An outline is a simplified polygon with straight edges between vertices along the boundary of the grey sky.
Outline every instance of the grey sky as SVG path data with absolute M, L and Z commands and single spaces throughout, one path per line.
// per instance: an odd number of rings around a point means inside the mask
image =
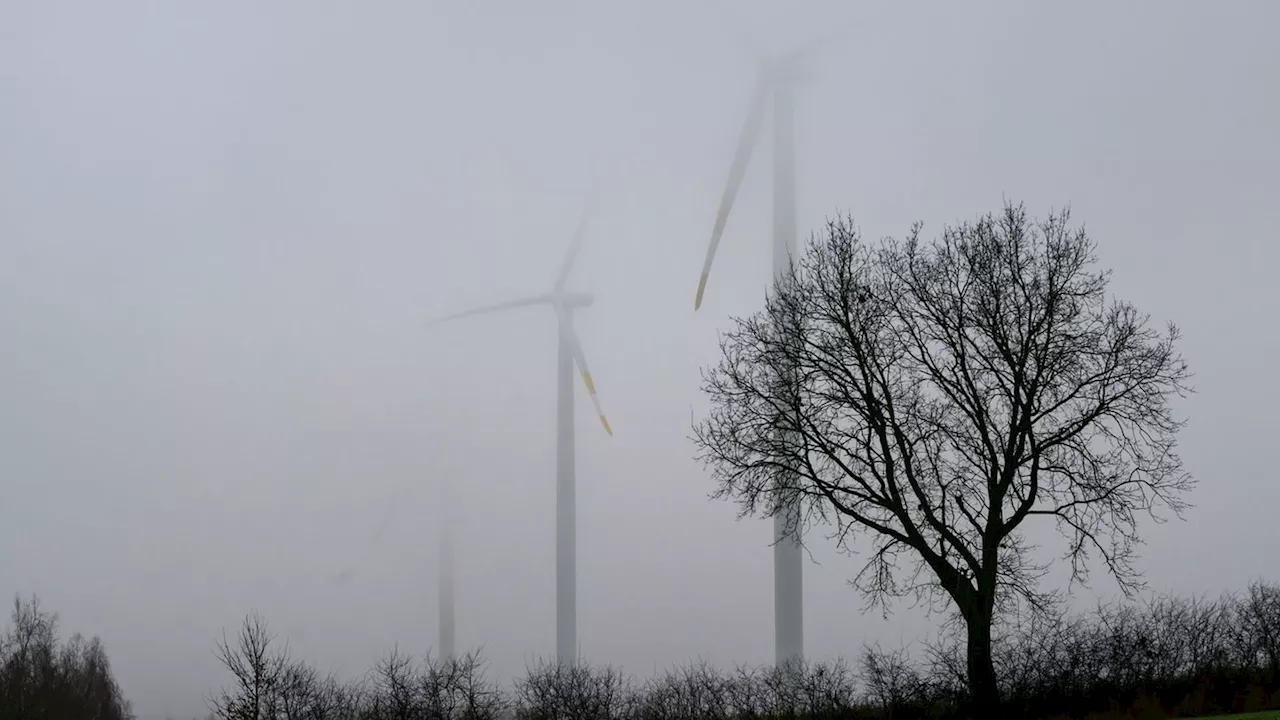
M 579 391 L 579 636 L 585 656 L 639 673 L 699 655 L 724 664 L 772 658 L 770 523 L 735 520 L 735 507 L 705 499 L 710 487 L 687 441 L 701 367 L 716 360 L 716 329 L 759 306 L 769 275 L 768 146 L 757 153 L 718 257 L 702 311 L 691 310 L 698 270 L 756 69 L 737 36 L 780 52 L 846 26 L 845 37 L 814 58 L 813 80 L 796 99 L 801 237 L 837 211 L 853 213 L 867 236 L 900 235 L 917 219 L 930 233 L 1016 198 L 1038 216 L 1069 203 L 1115 271 L 1113 291 L 1185 329 L 1183 348 L 1196 374 L 1183 455 L 1200 482 L 1188 522 L 1148 526 L 1144 563 L 1153 589 L 1216 593 L 1280 571 L 1271 536 L 1280 490 L 1270 460 L 1280 383 L 1266 362 L 1278 356 L 1275 228 L 1280 227 L 1279 5 L 1271 2 L 883 3 L 616 3 L 58 2 L 10 0 L 0 7 L 0 594 L 37 593 L 71 628 L 101 635 L 141 718 L 201 713 L 206 689 L 225 681 L 210 651 L 217 636 L 254 608 L 320 668 L 359 673 L 396 642 L 415 653 L 435 643 L 435 481 L 452 476 L 460 496 L 459 645 L 482 645 L 503 679 L 553 646 L 554 318 L 545 307 L 430 328 L 428 317 L 548 288 L 593 181 L 602 203 L 569 286 L 598 294 L 577 325 L 616 436 L 604 436 Z M 815 536 L 807 578 L 807 651 L 812 658 L 854 653 L 864 640 L 899 644 L 930 630 L 918 611 L 868 616 L 844 581 L 858 566 Z

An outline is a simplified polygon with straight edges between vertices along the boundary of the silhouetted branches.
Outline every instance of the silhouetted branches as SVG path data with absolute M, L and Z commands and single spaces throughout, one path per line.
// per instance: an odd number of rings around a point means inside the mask
M 540 662 L 527 670 L 526 676 L 515 683 L 515 697 L 516 715 L 523 720 L 592 720 L 596 718 L 623 718 L 632 716 L 636 695 L 630 681 L 619 669 L 610 666 L 594 667 L 584 664 L 567 664 L 555 662 Z
M 218 720 L 259 720 L 265 717 L 274 717 L 280 709 L 289 662 L 287 649 L 273 647 L 274 637 L 269 631 L 264 620 L 255 613 L 246 617 L 234 646 L 225 636 L 214 650 L 218 660 L 232 675 L 234 684 L 232 688 L 222 690 L 210 700 L 211 709 Z
M 0 718 L 47 718 L 61 720 L 126 720 L 133 717 L 130 704 L 124 699 L 114 678 L 105 648 L 97 636 L 87 641 L 77 633 L 61 646 L 58 640 L 57 616 L 42 610 L 38 598 L 27 601 L 15 598 L 10 627 L 0 634 Z
M 535 720 L 745 720 L 835 718 L 861 720 L 943 719 L 964 717 L 968 696 L 967 632 L 954 624 L 918 654 L 864 645 L 856 671 L 843 662 L 800 662 L 781 667 L 738 667 L 724 671 L 703 661 L 680 666 L 638 683 L 617 667 L 539 662 L 505 692 L 486 676 L 485 664 L 477 652 L 448 661 L 428 656 L 419 661 L 394 649 L 359 683 L 343 683 L 331 676 L 323 678 L 278 648 L 262 620 L 250 615 L 236 645 L 219 644 L 219 656 L 235 659 L 232 677 L 252 679 L 259 664 L 278 680 L 262 697 L 260 720 L 435 720 L 509 718 Z M 1277 586 L 1255 581 L 1244 593 L 1216 599 L 1157 596 L 1144 601 L 1103 605 L 1086 614 L 1066 615 L 1057 604 L 1029 610 L 996 625 L 992 643 L 1002 718 L 1147 718 L 1180 717 L 1280 708 L 1280 678 L 1273 667 L 1280 616 Z M 39 625 L 27 624 L 27 636 L 49 636 Z M 244 697 L 253 682 L 236 681 Z
M 874 603 L 905 594 L 948 601 L 966 623 L 967 678 L 976 702 L 989 705 L 997 693 L 990 638 L 994 619 L 1018 602 L 1043 609 L 1054 601 L 1036 585 L 1045 568 L 1033 560 L 1021 532 L 1029 517 L 1049 517 L 1064 535 L 1073 582 L 1086 580 L 1089 560 L 1099 561 L 1128 593 L 1142 587 L 1134 559 L 1138 517 L 1164 508 L 1180 514 L 1192 482 L 1176 452 L 1176 437 L 1184 422 L 1173 416 L 1169 399 L 1187 392 L 1188 368 L 1176 349 L 1177 328 L 1156 332 L 1136 307 L 1107 295 L 1108 272 L 1095 269 L 1094 244 L 1083 231 L 1070 229 L 1066 212 L 1033 224 L 1021 207 L 1009 206 L 999 215 L 945 229 L 937 241 L 924 242 L 916 225 L 906 240 L 868 246 L 848 220 L 833 221 L 778 284 L 761 312 L 737 320 L 721 340 L 722 361 L 703 375 L 712 410 L 695 427 L 695 441 L 718 484 L 716 496 L 737 502 L 743 513 L 771 516 L 797 501 L 805 508 L 805 523 L 830 522 L 840 548 L 851 551 L 854 536 L 868 539 L 867 562 L 853 581 Z

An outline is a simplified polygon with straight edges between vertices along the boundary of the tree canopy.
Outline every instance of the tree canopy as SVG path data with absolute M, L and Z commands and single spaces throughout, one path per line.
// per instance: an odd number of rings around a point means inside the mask
M 806 524 L 830 523 L 841 548 L 853 551 L 857 536 L 868 539 L 867 562 L 853 581 L 873 602 L 914 593 L 948 600 L 969 627 L 970 680 L 979 695 L 994 691 L 990 668 L 990 625 L 1000 608 L 1021 598 L 1040 605 L 1050 596 L 1036 582 L 1046 567 L 1034 557 L 1022 531 L 1031 517 L 1052 520 L 1064 536 L 1073 582 L 1086 582 L 1090 559 L 1099 560 L 1127 593 L 1142 586 L 1135 560 L 1139 517 L 1165 509 L 1180 515 L 1193 482 L 1177 454 L 1177 434 L 1186 422 L 1174 414 L 1170 400 L 1188 393 L 1189 368 L 1176 348 L 1178 329 L 1151 329 L 1149 316 L 1107 292 L 1110 273 L 1097 267 L 1096 247 L 1083 228 L 1072 228 L 1066 211 L 1032 222 L 1021 205 L 1006 205 L 1001 212 L 948 228 L 934 241 L 923 240 L 917 223 L 905 239 L 866 243 L 848 217 L 832 221 L 776 284 L 762 311 L 734 321 L 722 338 L 720 363 L 703 373 L 710 411 L 694 425 L 697 450 L 717 481 L 716 496 L 738 502 L 744 515 L 775 515 L 796 500 L 805 511 L 788 530 L 800 534 Z

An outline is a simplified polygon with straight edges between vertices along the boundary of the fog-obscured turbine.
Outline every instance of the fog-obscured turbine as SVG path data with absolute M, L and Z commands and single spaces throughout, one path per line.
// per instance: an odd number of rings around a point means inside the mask
M 695 311 L 701 307 L 715 255 L 724 232 L 736 196 L 744 178 L 768 110 L 772 111 L 772 145 L 773 239 L 771 253 L 775 283 L 787 273 L 796 250 L 797 215 L 796 210 L 795 143 L 793 112 L 793 94 L 799 78 L 799 61 L 833 38 L 829 36 L 798 51 L 762 63 L 753 100 L 739 135 L 727 182 L 722 194 L 695 296 Z M 800 534 L 800 506 L 792 502 L 774 516 L 775 661 L 779 665 L 803 658 L 803 570 Z
M 572 238 L 550 292 L 534 296 L 485 306 L 437 319 L 435 323 L 536 305 L 548 305 L 555 311 L 558 331 L 557 395 L 556 575 L 556 647 L 558 663 L 572 663 L 576 661 L 577 646 L 576 625 L 576 484 L 573 373 L 576 364 L 603 429 L 612 436 L 612 429 L 602 410 L 581 344 L 573 325 L 574 312 L 593 303 L 594 295 L 567 291 L 566 286 L 570 273 L 581 250 L 592 205 L 589 203 Z

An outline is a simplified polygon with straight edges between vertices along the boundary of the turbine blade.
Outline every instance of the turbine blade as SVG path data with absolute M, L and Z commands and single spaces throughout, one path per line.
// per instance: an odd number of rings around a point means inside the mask
M 603 412 L 596 390 L 593 379 L 590 373 L 576 330 L 569 326 L 568 331 L 568 341 L 575 361 L 579 369 L 588 393 L 600 420 L 605 430 L 609 435 L 613 435 L 611 427 Z
M 483 306 L 431 320 L 428 324 L 434 324 L 474 315 L 485 314 L 518 307 L 542 304 L 550 304 L 553 300 L 554 296 L 548 294 Z
M 594 210 L 595 204 L 595 197 L 594 193 L 589 197 L 562 262 L 554 284 L 554 290 L 559 291 L 564 289 L 573 266 L 580 251 L 584 240 L 588 221 Z
M 695 300 L 695 311 L 700 307 L 715 253 L 719 244 L 734 200 L 745 175 L 762 124 L 769 87 L 766 83 L 761 82 L 740 135 L 727 182 L 720 203 L 714 228 L 703 266 Z

